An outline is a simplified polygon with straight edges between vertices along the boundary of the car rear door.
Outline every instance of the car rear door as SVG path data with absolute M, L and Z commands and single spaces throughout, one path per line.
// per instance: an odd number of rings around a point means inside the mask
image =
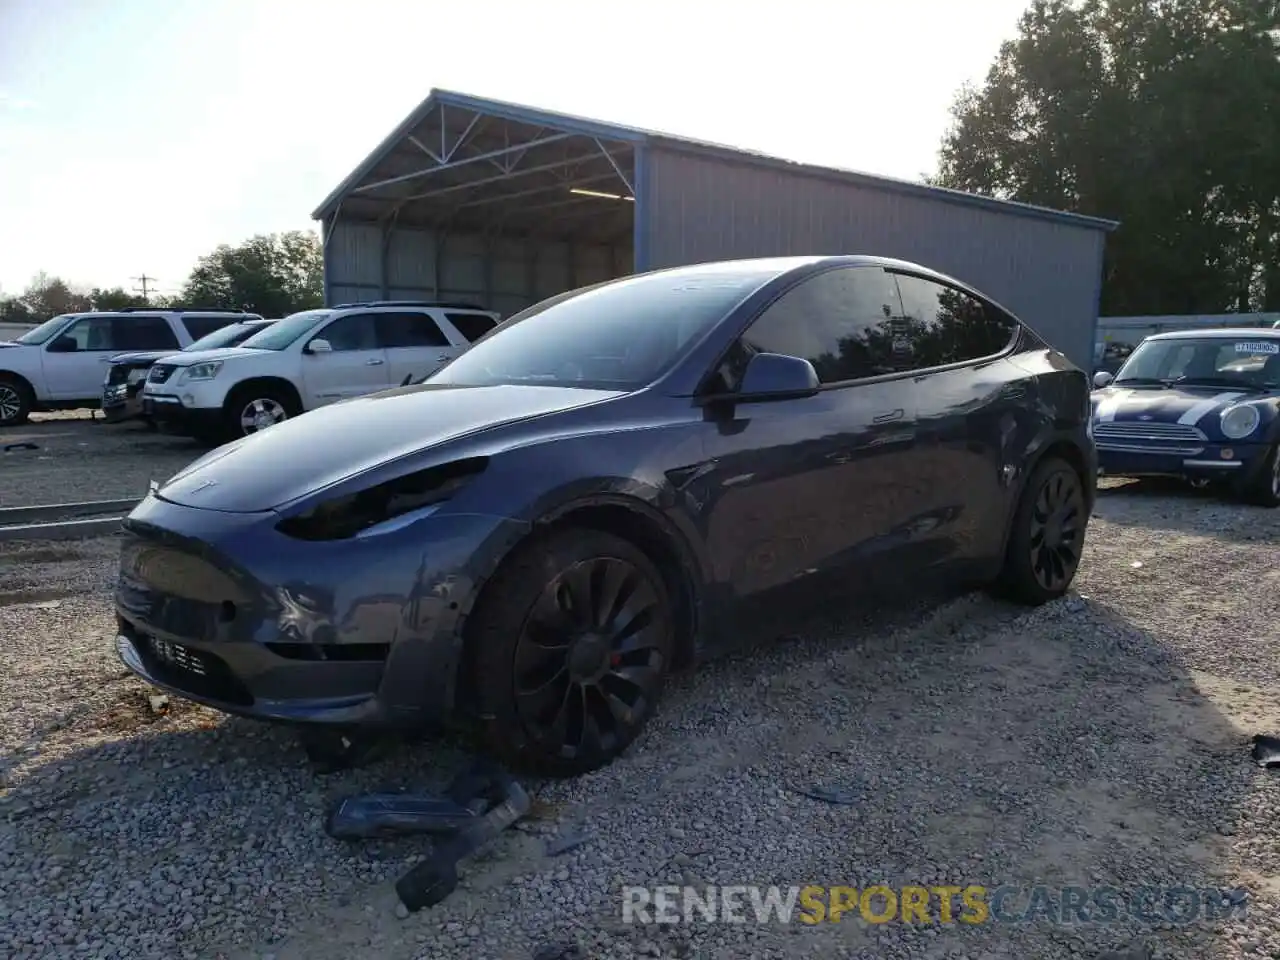
M 343 315 L 326 323 L 309 336 L 303 347 L 301 361 L 304 401 L 308 409 L 382 390 L 389 386 L 387 353 L 378 343 L 377 312 L 363 312 Z M 312 353 L 306 349 L 313 340 L 323 340 L 329 343 L 332 351 Z
M 918 410 L 916 466 L 922 490 L 928 498 L 915 549 L 915 560 L 922 575 L 932 566 L 939 575 L 966 564 L 980 565 L 1000 556 L 1018 442 L 1026 440 L 1034 412 L 1028 372 L 1002 355 L 1011 347 L 1020 330 L 1018 321 L 992 304 L 934 279 L 901 271 L 889 271 L 898 286 L 907 322 L 899 355 L 899 367 L 912 373 Z
M 415 380 L 423 378 L 450 360 L 460 350 L 450 340 L 435 319 L 425 311 L 385 311 L 378 314 L 378 340 L 386 352 L 388 367 L 388 382 L 393 386 L 403 383 L 406 379 Z
M 892 576 L 911 520 L 929 498 L 918 486 L 915 465 L 916 408 L 911 380 L 894 376 L 888 330 L 902 311 L 894 283 L 879 267 L 841 267 L 804 280 L 766 308 L 735 345 L 716 376 L 731 390 L 752 354 L 765 352 L 804 357 L 814 364 L 824 389 L 810 398 L 738 404 L 709 414 L 704 437 L 711 464 L 699 482 L 700 498 L 705 498 L 706 538 L 717 581 L 738 601 L 756 601 L 822 573 L 817 582 L 870 583 L 873 574 Z

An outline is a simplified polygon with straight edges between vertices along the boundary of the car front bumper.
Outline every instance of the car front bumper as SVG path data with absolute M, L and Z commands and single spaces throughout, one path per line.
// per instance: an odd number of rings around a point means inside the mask
M 222 424 L 223 416 L 220 408 L 203 408 L 184 403 L 179 396 L 146 391 L 141 396 L 141 414 L 149 417 L 165 429 L 184 434 L 199 435 L 216 431 Z
M 438 725 L 454 712 L 462 626 L 481 584 L 508 548 L 528 530 L 525 523 L 484 515 L 439 515 L 370 539 L 309 543 L 291 539 L 274 529 L 280 517 L 274 513 L 236 514 L 178 506 L 151 495 L 127 519 L 116 598 L 118 655 L 129 669 L 148 682 L 224 712 L 275 721 L 348 726 L 417 727 Z
M 143 408 L 140 394 L 142 387 L 141 383 L 135 384 L 120 384 L 104 387 L 101 406 L 105 419 L 109 422 L 118 422 L 134 418 L 142 414 Z
M 1207 443 L 1193 455 L 1155 449 L 1139 450 L 1123 445 L 1111 445 L 1098 442 L 1097 447 L 1100 472 L 1104 475 L 1132 477 L 1172 477 L 1188 479 L 1220 479 L 1243 485 L 1250 483 L 1264 466 L 1269 445 L 1261 443 Z

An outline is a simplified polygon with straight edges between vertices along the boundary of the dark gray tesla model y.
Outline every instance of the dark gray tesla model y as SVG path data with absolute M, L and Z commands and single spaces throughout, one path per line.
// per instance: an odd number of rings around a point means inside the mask
M 808 597 L 873 585 L 947 581 L 987 584 L 1032 605 L 1063 595 L 1076 572 L 1096 489 L 1088 377 L 1001 307 L 961 283 L 912 264 L 870 257 L 811 257 L 710 263 L 628 277 L 553 297 L 509 319 L 425 382 L 331 405 L 212 451 L 151 493 L 127 519 L 117 598 L 120 655 L 133 672 L 158 685 L 227 712 L 272 720 L 359 727 L 426 727 L 445 719 L 476 722 L 494 753 L 527 769 L 566 775 L 600 767 L 632 741 L 654 709 L 666 674 L 804 609 Z

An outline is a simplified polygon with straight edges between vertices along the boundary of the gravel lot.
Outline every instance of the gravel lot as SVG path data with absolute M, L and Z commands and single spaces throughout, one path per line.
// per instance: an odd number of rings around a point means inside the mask
M 440 908 L 398 916 L 392 881 L 427 849 L 425 841 L 346 846 L 327 839 L 320 826 L 327 801 L 350 790 L 443 782 L 463 760 L 459 747 L 443 742 L 404 748 L 363 771 L 316 778 L 288 734 L 176 702 L 159 714 L 110 653 L 112 540 L 0 547 L 0 895 L 0 956 L 308 960 L 528 957 L 547 942 L 578 943 L 584 957 L 678 956 L 691 957 L 1089 957 L 1144 941 L 1158 957 L 1280 956 L 1280 825 L 1274 817 L 1280 774 L 1259 769 L 1247 757 L 1253 732 L 1280 732 L 1279 513 L 1236 507 L 1210 498 L 1130 486 L 1104 492 L 1075 596 L 1031 613 L 973 594 L 925 611 L 825 612 L 795 637 L 676 679 L 652 728 L 624 761 L 571 783 L 536 785 L 535 814 L 467 866 L 463 887 Z M 1248 890 L 1248 920 L 1195 926 L 1003 924 L 912 927 L 890 924 L 623 926 L 618 886 L 642 883 L 917 884 L 1186 885 Z M 96 437 L 55 446 L 56 427 L 42 426 L 56 470 L 25 460 L 2 461 L 5 506 L 20 491 L 32 502 L 132 494 L 200 451 L 132 431 L 114 441 L 99 423 L 72 425 Z M 859 798 L 852 806 L 824 805 L 790 788 L 833 782 Z M 117 473 L 118 489 L 84 483 L 86 450 Z M 548 837 L 579 831 L 587 842 L 558 858 L 545 855 Z

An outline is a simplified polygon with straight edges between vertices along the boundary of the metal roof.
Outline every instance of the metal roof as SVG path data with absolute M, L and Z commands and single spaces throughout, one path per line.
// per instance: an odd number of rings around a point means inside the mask
M 600 203 L 589 204 L 590 197 L 623 200 L 633 199 L 635 147 L 652 146 L 771 168 L 800 175 L 835 179 L 856 185 L 1110 232 L 1119 222 L 902 180 L 796 162 L 734 147 L 434 88 L 423 102 L 332 191 L 311 215 L 325 221 L 341 210 L 357 218 L 468 222 L 468 210 L 501 203 L 504 217 L 513 217 L 518 228 L 522 216 L 538 216 L 554 205 L 561 216 L 567 203 L 588 203 L 588 212 L 599 216 Z M 528 189 L 502 190 L 503 181 L 533 176 Z M 547 194 L 556 190 L 576 193 L 575 198 L 547 203 Z M 430 178 L 434 188 L 423 193 L 418 187 Z

